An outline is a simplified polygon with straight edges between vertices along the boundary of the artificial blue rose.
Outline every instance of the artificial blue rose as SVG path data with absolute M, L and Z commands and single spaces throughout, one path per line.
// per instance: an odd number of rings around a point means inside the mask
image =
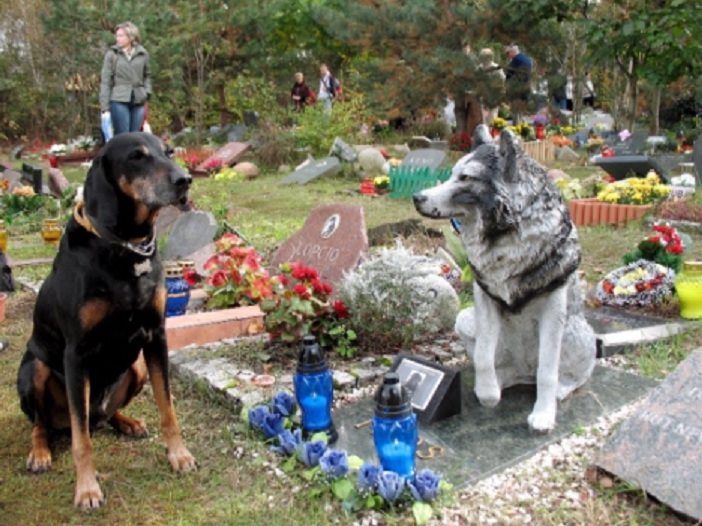
M 425 469 L 416 474 L 415 479 L 408 483 L 410 491 L 416 500 L 429 503 L 435 499 L 439 492 L 439 484 L 442 476 L 436 475 L 431 469 Z
M 250 427 L 257 431 L 262 431 L 264 422 L 266 416 L 270 414 L 268 406 L 263 405 L 259 405 L 253 409 L 249 410 L 248 414 Z
M 346 450 L 327 449 L 323 455 L 319 458 L 319 464 L 323 473 L 332 478 L 344 477 L 348 472 L 349 468 L 348 463 L 348 456 Z
M 321 441 L 315 441 L 313 442 L 304 442 L 301 449 L 301 458 L 304 464 L 308 467 L 315 467 L 319 462 L 319 460 L 325 452 L 327 448 L 326 444 Z
M 295 452 L 302 442 L 301 429 L 297 429 L 294 431 L 286 430 L 277 436 L 279 442 L 279 446 L 271 446 L 271 450 L 279 454 L 287 456 L 292 456 Z
M 273 412 L 284 416 L 288 417 L 294 414 L 296 406 L 293 396 L 288 393 L 284 391 L 278 391 L 274 396 L 272 402 L 272 406 Z
M 266 438 L 272 438 L 276 437 L 282 433 L 285 429 L 285 417 L 279 414 L 272 413 L 268 413 L 264 418 L 262 426 L 262 430 Z
M 396 473 L 391 471 L 383 471 L 378 478 L 378 494 L 384 498 L 387 502 L 392 503 L 399 498 L 404 489 L 405 483 L 405 479 Z
M 378 484 L 378 480 L 382 470 L 380 466 L 375 465 L 368 463 L 364 463 L 359 470 L 357 483 L 361 491 L 366 492 L 372 491 L 376 489 Z

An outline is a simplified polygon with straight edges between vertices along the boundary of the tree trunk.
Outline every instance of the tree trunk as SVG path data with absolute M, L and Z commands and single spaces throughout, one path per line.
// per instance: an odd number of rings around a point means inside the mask
M 662 87 L 656 85 L 653 89 L 653 95 L 651 105 L 652 116 L 650 124 L 649 134 L 655 136 L 659 135 L 660 123 L 660 108 Z

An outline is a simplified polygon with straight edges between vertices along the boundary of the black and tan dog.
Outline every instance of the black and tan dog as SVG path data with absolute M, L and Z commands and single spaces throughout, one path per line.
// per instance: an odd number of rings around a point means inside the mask
M 50 274 L 39 292 L 33 318 L 34 328 L 18 373 L 18 390 L 22 408 L 33 423 L 31 451 L 26 464 L 29 471 L 40 474 L 50 468 L 49 432 L 70 427 L 77 476 L 74 503 L 81 509 L 94 509 L 104 504 L 104 497 L 96 478 L 90 430 L 106 422 L 124 434 L 136 437 L 146 436 L 147 430 L 143 422 L 119 413 L 142 388 L 149 376 L 161 418 L 161 425 L 170 463 L 175 470 L 186 472 L 195 469 L 195 460 L 182 441 L 171 398 L 168 375 L 168 356 L 164 319 L 166 292 L 156 245 L 155 220 L 161 208 L 172 204 L 187 210 L 191 178 L 170 159 L 162 142 L 153 135 L 141 133 L 120 134 L 109 142 L 94 161 L 85 182 L 83 202 L 77 205 L 68 223 Z

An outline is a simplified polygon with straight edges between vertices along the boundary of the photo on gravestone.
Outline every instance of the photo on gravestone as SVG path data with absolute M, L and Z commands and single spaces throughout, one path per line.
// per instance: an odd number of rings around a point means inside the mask
M 396 358 L 390 370 L 398 373 L 401 383 L 410 391 L 413 408 L 420 422 L 428 424 L 459 414 L 461 410 L 461 386 L 460 373 L 453 369 L 417 356 L 406 353 L 400 353 Z

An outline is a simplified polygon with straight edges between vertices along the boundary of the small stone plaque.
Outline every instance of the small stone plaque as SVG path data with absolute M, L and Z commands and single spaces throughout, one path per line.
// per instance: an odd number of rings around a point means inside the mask
M 461 384 L 459 371 L 441 365 L 423 358 L 406 353 L 400 353 L 395 359 L 391 371 L 397 372 L 403 385 L 409 388 L 412 393 L 412 406 L 419 421 L 426 424 L 430 424 L 457 414 L 461 413 Z
M 624 480 L 639 486 L 662 502 L 679 512 L 696 519 L 702 517 L 702 472 L 699 465 L 702 454 L 702 349 L 697 349 L 690 354 L 649 396 L 634 414 L 622 424 L 606 443 L 596 462 L 598 466 Z
M 221 148 L 213 155 L 204 161 L 193 170 L 193 175 L 200 176 L 208 175 L 205 168 L 211 160 L 221 160 L 224 166 L 231 166 L 251 148 L 250 143 L 230 142 Z
M 328 157 L 320 160 L 315 160 L 308 162 L 280 181 L 283 185 L 296 183 L 299 184 L 305 184 L 321 176 L 338 172 L 341 166 L 338 158 L 334 157 Z
M 271 264 L 275 270 L 283 262 L 299 262 L 318 271 L 322 280 L 334 285 L 342 278 L 344 273 L 355 268 L 368 251 L 368 241 L 363 207 L 356 205 L 334 204 L 321 206 L 312 210 L 303 227 L 280 246 L 273 256 Z
M 164 260 L 175 260 L 187 258 L 203 247 L 211 243 L 217 230 L 217 224 L 212 214 L 208 212 L 198 211 L 191 211 L 182 214 L 177 218 L 173 227 L 162 256 Z
M 431 169 L 437 169 L 443 165 L 447 158 L 446 152 L 441 150 L 435 149 L 426 148 L 422 149 L 411 151 L 402 161 L 401 166 L 418 167 L 427 167 Z

